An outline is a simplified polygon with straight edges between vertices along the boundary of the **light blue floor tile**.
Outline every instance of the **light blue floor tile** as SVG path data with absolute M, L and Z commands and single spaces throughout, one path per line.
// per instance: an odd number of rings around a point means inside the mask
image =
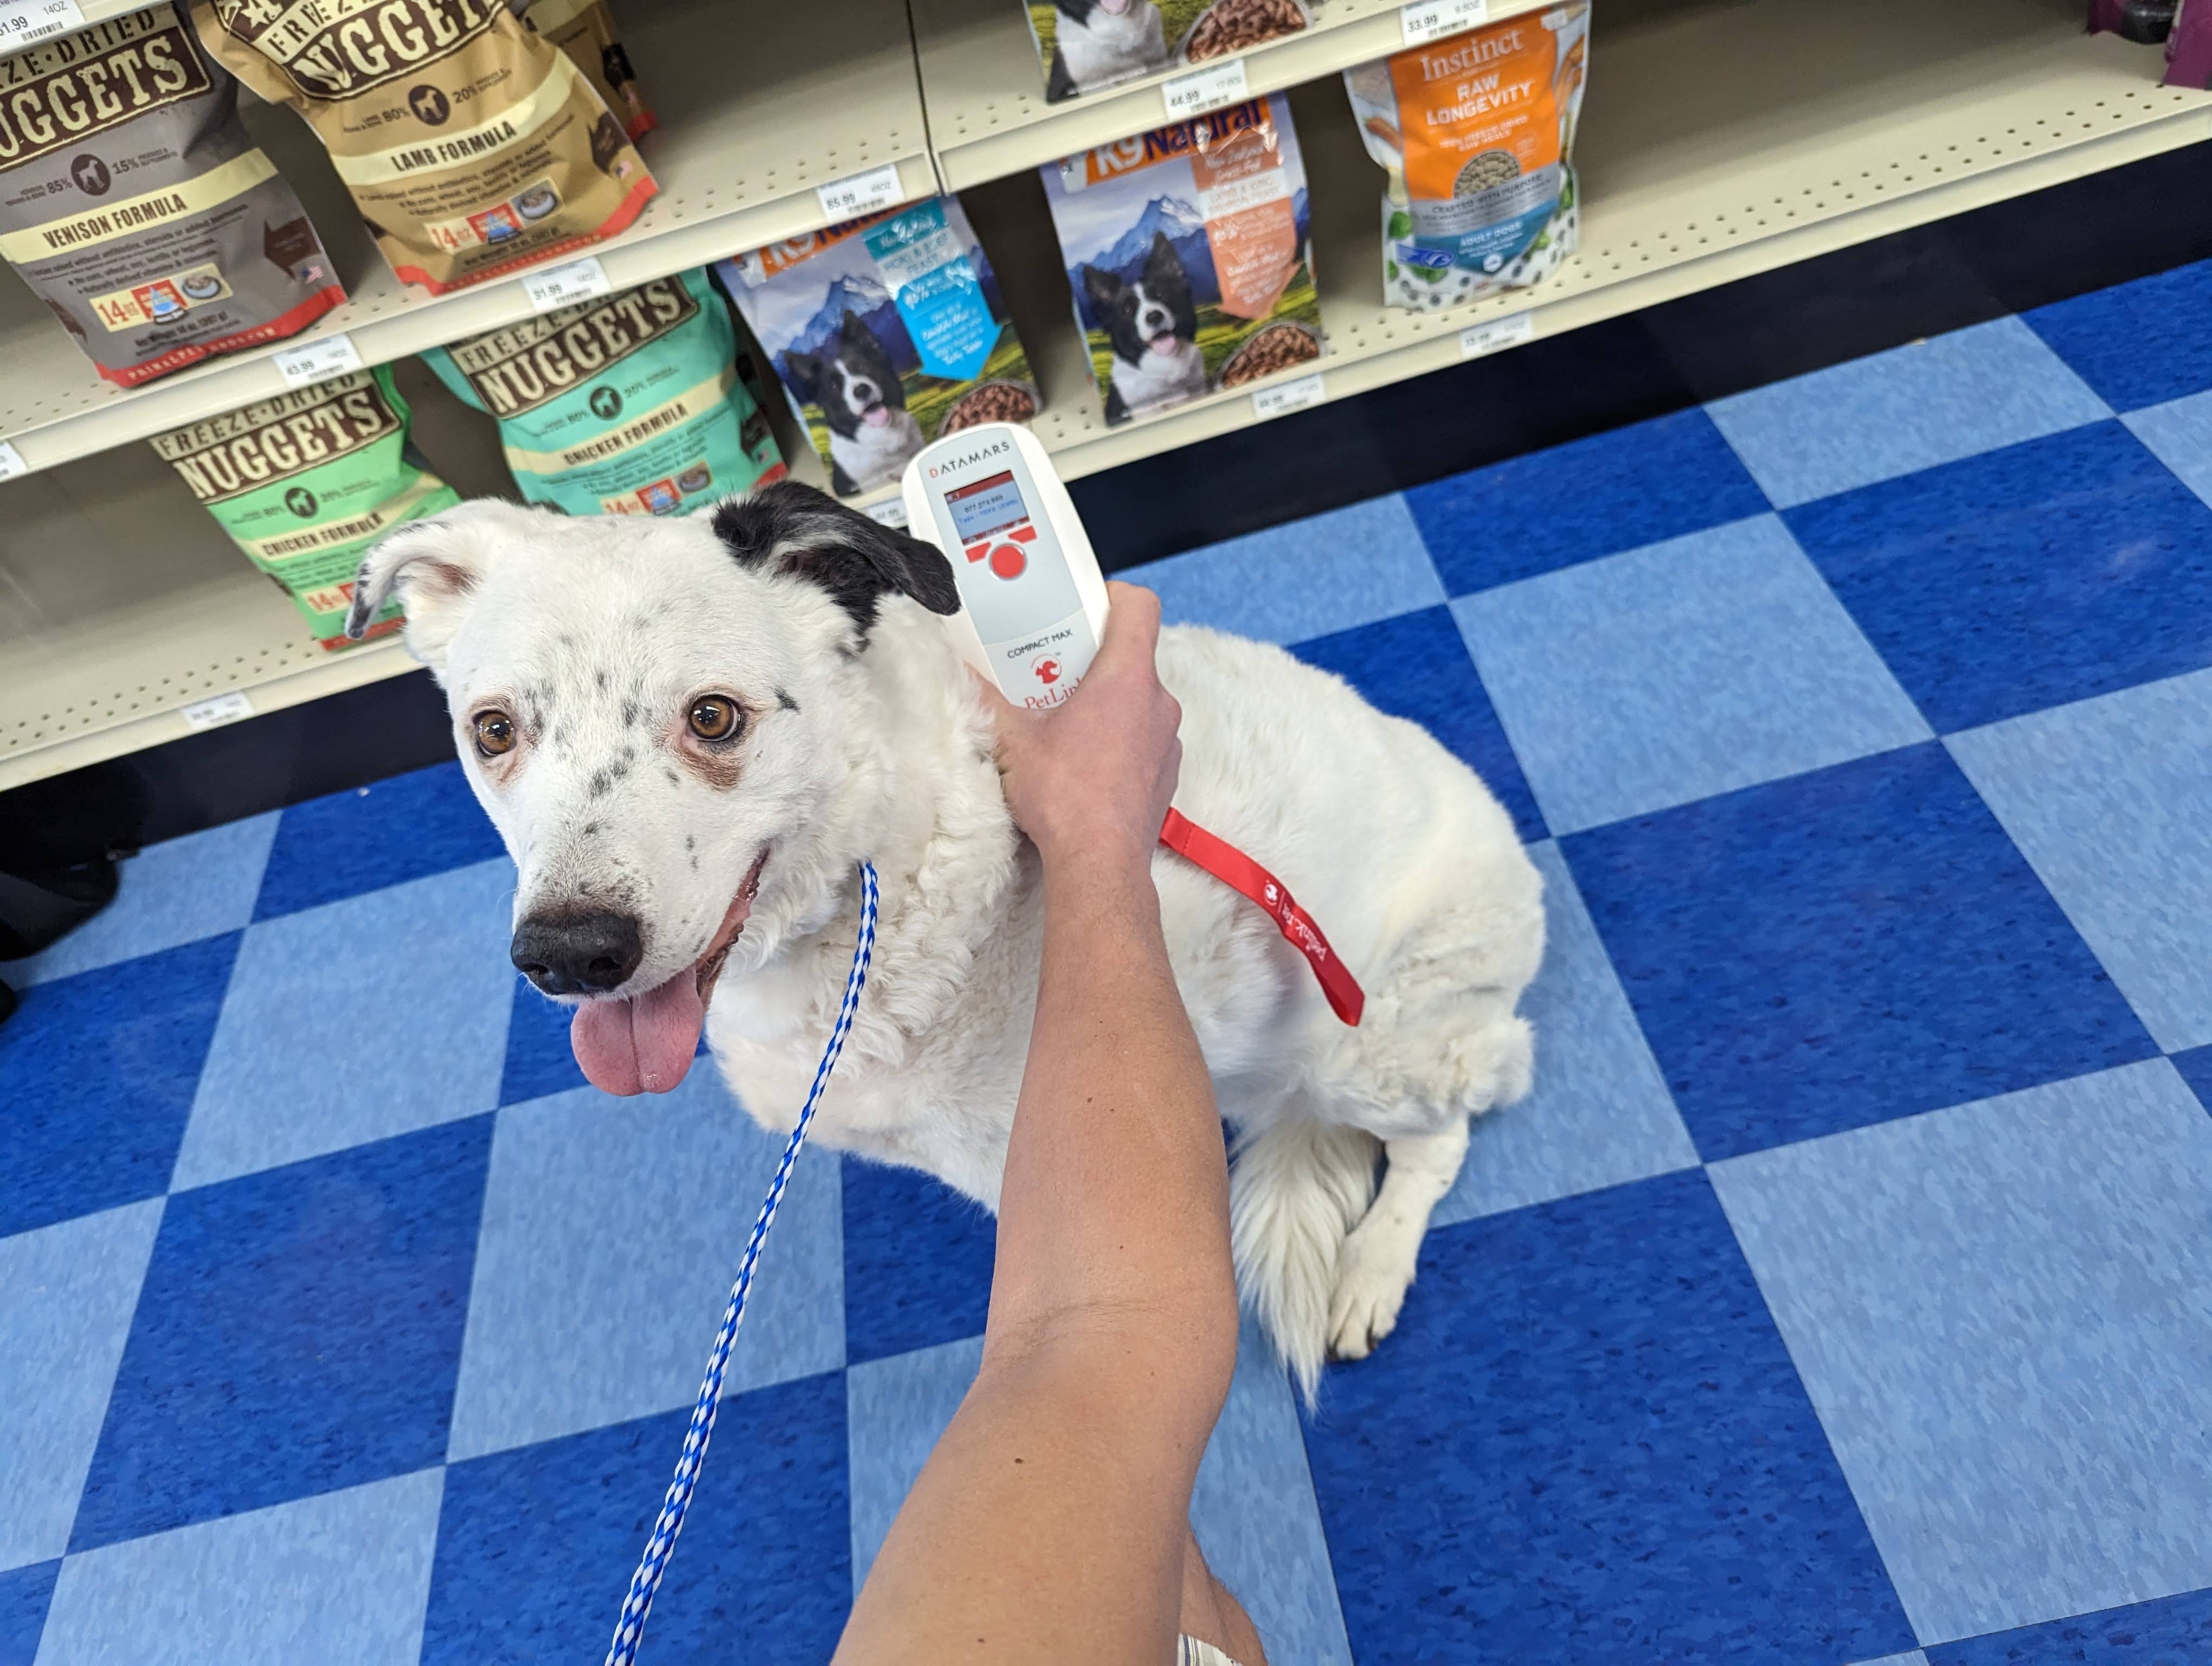
M 1439 1226 L 1697 1164 L 1698 1158 L 1564 860 L 1549 841 L 1528 848 L 1545 880 L 1547 939 L 1544 965 L 1521 1004 L 1537 1037 L 1534 1087 L 1528 1099 L 1476 1118 L 1460 1178 L 1431 1218 Z
M 2204 502 L 2212 504 L 2212 391 L 2127 414 L 2121 420 L 2148 449 Z
M 19 988 L 162 950 L 244 926 L 250 919 L 280 813 L 271 812 L 148 847 L 120 865 L 118 895 L 102 911 L 38 955 L 14 962 L 0 961 L 0 978 Z
M 1929 1645 L 2212 1585 L 2212 1237 L 2204 1223 L 2212 1186 L 2212 1122 L 2167 1061 L 2154 1061 L 1732 1159 L 1709 1170 L 1922 1644 Z
M 617 1099 L 588 1087 L 502 1110 L 495 1134 L 451 1432 L 453 1462 L 691 1404 L 749 1233 L 783 1145 L 746 1116 L 705 1059 L 672 1094 Z M 728 1395 L 842 1366 L 844 1360 L 841 1190 L 836 1154 L 817 1148 L 801 1152 L 763 1251 L 725 1381 Z
M 444 1473 L 432 1469 L 116 1544 L 65 1560 L 53 1595 L 37 1666 L 254 1666 L 342 1661 L 348 1666 L 414 1666 L 420 1651 Z
M 157 1198 L 0 1239 L 0 1570 L 61 1555 L 67 1544 L 82 1489 L 104 1419 L 163 1207 Z
M 1352 1657 L 1291 1388 L 1268 1342 L 1248 1314 L 1230 1394 L 1200 1465 L 1192 1500 L 1192 1524 L 1211 1568 L 1249 1614 L 1271 1661 L 1324 1666 L 1351 1666 Z
M 1947 743 L 1967 775 L 2089 945 L 2162 1049 L 2173 1052 L 2212 1043 L 2212 671 L 2191 673 L 1954 735 Z
M 177 1189 L 198 1186 L 488 1110 L 496 1106 L 514 978 L 507 952 L 514 870 L 503 858 L 256 924 L 246 930 L 187 1126 L 173 1183 Z
M 1884 1657 L 1880 1659 L 1858 1663 L 1856 1666 L 1929 1666 L 1925 1656 L 1921 1651 L 1915 1650 Z
M 1767 514 L 1460 599 L 1452 606 L 1500 720 L 1552 831 L 1568 833 L 1929 739 L 1927 724 L 1778 518 Z
M 2025 325 L 2010 316 L 1713 402 L 1705 409 L 1776 507 L 1783 508 L 2094 421 L 2112 414 L 2103 401 Z
M 971 1383 L 980 1365 L 983 1339 L 975 1336 L 851 1365 L 847 1372 L 853 1579 L 855 1594 L 865 1581 L 902 1505 Z
M 1166 622 L 1200 623 L 1230 632 L 1283 643 L 1297 642 L 1440 603 L 1446 595 L 1411 514 L 1401 496 L 1393 495 L 1122 571 L 1115 576 L 1158 591 Z

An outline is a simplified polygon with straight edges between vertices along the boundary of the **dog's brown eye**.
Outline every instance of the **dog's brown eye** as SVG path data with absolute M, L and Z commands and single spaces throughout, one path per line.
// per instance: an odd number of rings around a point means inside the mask
M 480 755 L 489 757 L 507 753 L 515 745 L 516 735 L 514 723 L 508 714 L 493 708 L 478 714 L 472 719 L 475 742 Z
M 739 727 L 738 708 L 734 702 L 724 696 L 710 696 L 697 700 L 690 709 L 689 720 L 691 731 L 701 739 L 711 741 L 720 741 L 731 739 Z

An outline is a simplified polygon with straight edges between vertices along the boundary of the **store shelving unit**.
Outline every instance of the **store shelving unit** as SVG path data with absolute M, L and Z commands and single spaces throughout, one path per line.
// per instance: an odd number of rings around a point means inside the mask
M 1397 11 L 1362 0 L 1322 0 L 1313 31 L 1249 55 L 1250 89 L 1291 86 L 1314 203 L 1315 253 L 1329 349 L 1317 398 L 1335 400 L 1462 361 L 1463 331 L 1511 318 L 1540 337 L 2212 137 L 2212 97 L 2160 87 L 2154 52 L 2081 32 L 2076 0 L 1861 0 L 1817 9 L 1796 0 L 1601 0 L 1582 137 L 1583 250 L 1541 289 L 1433 315 L 1382 306 L 1376 207 L 1382 175 L 1364 156 L 1334 72 L 1399 45 Z M 1109 430 L 1087 377 L 1035 165 L 1159 120 L 1157 82 L 1050 107 L 1016 0 L 913 0 L 911 45 L 902 7 L 864 0 L 899 21 L 874 40 L 842 15 L 833 40 L 763 10 L 748 22 L 744 65 L 726 69 L 696 44 L 714 38 L 713 0 L 634 0 L 623 13 L 635 59 L 668 128 L 648 154 L 672 199 L 604 257 L 616 282 L 634 282 L 818 224 L 814 185 L 892 160 L 913 194 L 996 180 L 967 199 L 1044 385 L 1036 430 L 1070 477 L 1177 448 L 1258 420 L 1245 390 Z M 0 488 L 0 788 L 188 733 L 184 706 L 235 691 L 264 711 L 410 669 L 391 643 L 326 656 L 305 641 L 295 615 L 143 447 L 109 447 L 271 391 L 265 365 L 219 365 L 130 396 L 103 395 L 60 333 L 12 292 L 0 298 L 0 429 L 34 465 L 85 458 Z M 365 239 L 348 256 L 368 269 L 344 325 L 370 358 L 392 357 L 527 311 L 515 283 L 429 304 L 390 294 Z M 441 408 L 428 389 L 418 407 L 423 447 L 465 490 L 500 489 L 490 425 Z M 334 240 L 349 222 L 321 157 L 284 135 L 280 162 Z

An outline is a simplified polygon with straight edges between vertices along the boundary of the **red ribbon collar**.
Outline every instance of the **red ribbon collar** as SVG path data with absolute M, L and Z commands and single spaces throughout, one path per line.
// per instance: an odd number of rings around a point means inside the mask
M 1241 892 L 1274 918 L 1285 938 L 1305 955 L 1333 1011 L 1346 1025 L 1358 1025 L 1364 1008 L 1364 994 L 1356 980 L 1336 955 L 1319 927 L 1273 876 L 1243 852 L 1170 808 L 1158 842 Z

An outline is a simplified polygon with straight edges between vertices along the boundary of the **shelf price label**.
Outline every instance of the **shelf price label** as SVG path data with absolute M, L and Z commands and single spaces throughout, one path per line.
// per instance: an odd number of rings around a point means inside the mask
M 29 467 L 12 443 L 0 439 L 0 481 L 12 479 L 29 472 Z
M 1321 403 L 1326 396 L 1322 373 L 1316 372 L 1253 392 L 1251 398 L 1255 418 L 1266 419 Z
M 599 258 L 590 256 L 524 274 L 520 280 L 535 313 L 543 313 L 574 302 L 609 293 L 613 286 Z
M 364 362 L 349 335 L 341 332 L 300 344 L 272 355 L 272 362 L 289 387 L 300 388 L 365 368 Z
M 865 513 L 882 526 L 903 530 L 909 526 L 909 515 L 902 496 L 895 496 L 866 506 Z
M 1485 22 L 1487 17 L 1487 0 L 1414 0 L 1401 8 L 1400 17 L 1403 42 L 1409 46 L 1425 43 L 1463 33 Z
M 82 26 L 85 21 L 76 0 L 0 0 L 0 55 Z
M 902 192 L 896 164 L 888 164 L 816 187 L 822 211 L 834 223 L 896 204 L 902 200 Z
M 249 718 L 255 714 L 251 702 L 244 692 L 234 690 L 180 708 L 181 714 L 190 730 L 196 733 Z
M 1468 327 L 1461 331 L 1459 339 L 1462 360 L 1474 359 L 1528 342 L 1534 337 L 1533 316 L 1525 312 Z
M 1245 61 L 1242 57 L 1170 79 L 1161 84 L 1166 113 L 1170 120 L 1182 120 L 1243 100 L 1248 95 L 1248 80 Z

